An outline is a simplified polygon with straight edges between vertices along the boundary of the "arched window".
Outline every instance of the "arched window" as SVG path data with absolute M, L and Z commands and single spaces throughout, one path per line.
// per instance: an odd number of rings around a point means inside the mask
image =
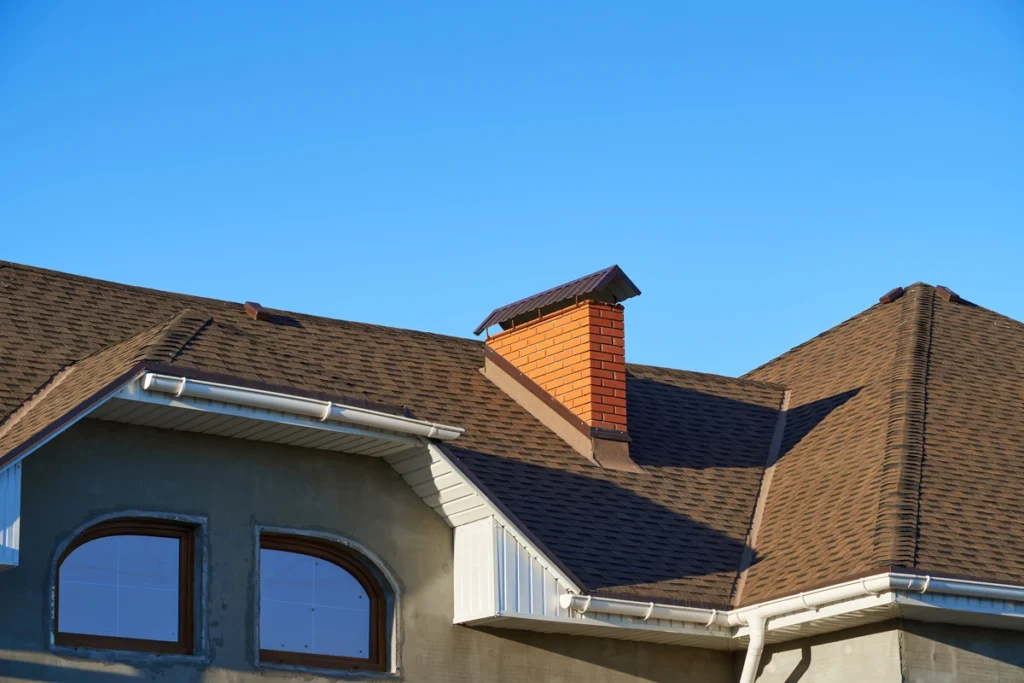
M 65 646 L 188 654 L 193 650 L 194 527 L 166 520 L 144 519 L 116 519 L 93 526 L 74 539 L 58 559 L 56 579 L 54 643 Z
M 344 547 L 303 536 L 266 533 L 260 537 L 260 617 L 259 621 L 260 661 L 317 668 L 383 671 L 387 665 L 387 600 L 380 583 L 359 556 Z

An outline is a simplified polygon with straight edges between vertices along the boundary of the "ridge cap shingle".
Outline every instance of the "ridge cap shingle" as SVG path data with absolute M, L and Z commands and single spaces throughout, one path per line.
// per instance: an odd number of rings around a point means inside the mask
M 840 332 L 846 327 L 859 320 L 878 308 L 894 303 L 882 303 L 878 302 L 862 310 L 827 329 L 757 366 L 738 377 L 742 379 L 750 379 L 752 375 L 773 365 L 785 358 L 815 342 Z M 934 286 L 919 281 L 907 286 L 903 295 L 897 301 L 903 300 L 910 291 L 925 288 L 934 291 Z
M 927 383 L 935 298 L 934 288 L 927 286 L 911 286 L 901 299 L 900 324 L 890 379 L 889 402 L 874 541 L 878 566 L 913 567 L 915 562 L 919 509 L 920 485 L 925 446 L 924 434 L 927 405 Z
M 220 299 L 135 285 L 126 284 L 121 282 L 12 262 L 0 259 L 0 270 L 7 268 L 55 278 L 106 287 L 125 293 L 152 295 L 164 300 L 199 308 L 206 306 L 215 306 L 219 308 L 237 308 L 239 312 L 244 311 L 244 303 L 225 299 Z M 302 320 L 318 322 L 338 327 L 351 326 L 386 332 L 395 332 L 439 339 L 444 341 L 461 343 L 465 345 L 483 347 L 484 341 L 472 338 L 427 331 L 331 317 L 316 314 L 264 306 L 269 313 Z
M 34 431 L 23 434 L 12 443 L 8 443 L 8 437 L 28 415 L 46 400 L 54 392 L 60 390 L 81 373 L 95 371 L 100 380 L 108 377 L 112 380 L 143 361 L 169 363 L 185 345 L 207 325 L 211 318 L 190 306 L 170 317 L 65 365 L 38 387 L 0 423 L 0 462 L 66 416 L 65 410 L 58 412 Z M 89 394 L 68 408 L 76 409 L 94 395 Z M 90 366 L 99 364 L 95 370 Z
M 209 314 L 192 307 L 186 307 L 163 323 L 147 329 L 160 326 L 155 338 L 142 353 L 144 360 L 170 364 L 184 348 L 187 344 L 193 340 L 212 322 L 213 318 Z

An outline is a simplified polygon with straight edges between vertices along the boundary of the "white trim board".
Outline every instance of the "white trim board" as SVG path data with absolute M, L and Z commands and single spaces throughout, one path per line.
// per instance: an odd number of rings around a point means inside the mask
M 19 461 L 0 471 L 0 570 L 16 567 L 19 562 L 20 535 L 22 466 Z

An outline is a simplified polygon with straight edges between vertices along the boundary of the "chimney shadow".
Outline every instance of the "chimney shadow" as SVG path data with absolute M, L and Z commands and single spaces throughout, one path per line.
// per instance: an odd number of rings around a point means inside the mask
M 597 468 L 584 460 L 557 467 L 463 447 L 457 442 L 448 447 L 486 488 L 497 493 L 502 504 L 591 591 L 609 596 L 728 609 L 733 584 L 747 548 L 745 541 L 777 421 L 782 390 L 764 389 L 755 404 L 651 379 L 629 377 L 630 456 L 647 472 L 639 474 Z M 856 389 L 789 410 L 779 459 L 833 412 L 860 391 Z M 760 559 L 753 551 L 751 565 Z

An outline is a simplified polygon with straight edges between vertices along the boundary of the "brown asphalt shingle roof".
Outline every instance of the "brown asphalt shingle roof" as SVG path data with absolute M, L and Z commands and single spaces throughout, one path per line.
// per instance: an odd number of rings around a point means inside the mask
M 417 417 L 464 427 L 467 433 L 449 447 L 458 462 L 592 593 L 721 608 L 760 601 L 891 565 L 1024 583 L 1024 507 L 1018 494 L 1024 484 L 1024 434 L 1020 369 L 1024 363 L 1024 325 L 968 303 L 944 301 L 928 285 L 911 286 L 902 298 L 860 314 L 740 379 L 636 365 L 628 366 L 630 456 L 646 473 L 606 470 L 592 465 L 482 376 L 481 342 L 290 313 L 258 322 L 246 317 L 242 305 L 119 285 L 11 264 L 0 264 L 0 461 L 31 445 L 47 429 L 145 363 L 153 363 L 323 394 L 403 407 Z M 741 595 L 735 589 L 784 390 L 791 390 L 786 426 Z

